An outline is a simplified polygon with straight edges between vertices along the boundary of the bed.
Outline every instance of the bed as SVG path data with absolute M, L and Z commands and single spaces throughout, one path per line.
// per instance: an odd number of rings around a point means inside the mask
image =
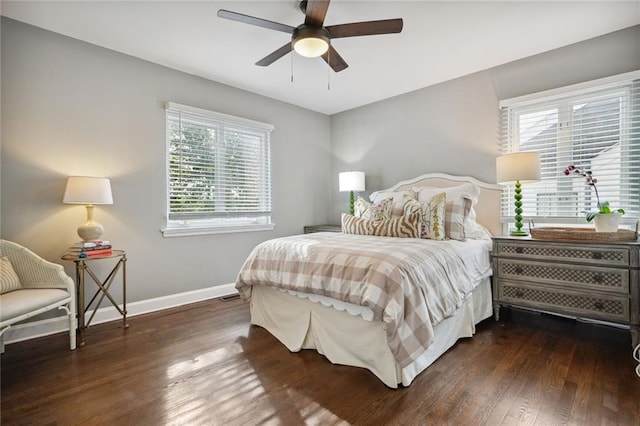
M 402 210 L 408 193 L 417 200 L 425 193 L 430 197 L 444 191 L 447 195 L 447 236 L 445 240 L 366 235 L 345 228 L 345 220 L 354 219 L 343 214 L 343 227 L 348 233 L 324 232 L 278 238 L 261 243 L 253 250 L 239 272 L 236 287 L 242 298 L 250 303 L 251 323 L 266 329 L 292 352 L 313 348 L 334 363 L 368 369 L 389 387 L 409 386 L 414 379 L 461 338 L 474 336 L 476 324 L 492 315 L 490 248 L 490 234 L 500 234 L 499 212 L 501 187 L 471 178 L 441 174 L 426 174 L 371 194 L 372 205 L 381 206 L 386 202 L 392 204 L 394 221 L 407 219 Z M 455 236 L 456 225 L 465 235 L 449 239 L 449 232 Z M 464 213 L 459 212 L 463 205 L 451 205 L 455 198 L 464 205 Z

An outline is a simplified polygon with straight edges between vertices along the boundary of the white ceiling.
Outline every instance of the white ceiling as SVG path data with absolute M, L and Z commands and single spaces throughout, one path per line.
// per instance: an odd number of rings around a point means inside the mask
M 621 29 L 640 23 L 640 1 L 466 1 L 413 1 L 333 0 L 330 6 L 324 25 L 392 18 L 404 18 L 404 30 L 399 34 L 334 39 L 333 45 L 350 66 L 344 71 L 335 74 L 320 58 L 309 59 L 289 54 L 268 67 L 255 66 L 255 62 L 287 42 L 290 37 L 285 33 L 218 18 L 217 9 L 226 9 L 294 26 L 304 22 L 296 0 L 264 1 L 21 1 L 1 1 L 1 15 L 156 63 L 326 114 L 336 113 Z

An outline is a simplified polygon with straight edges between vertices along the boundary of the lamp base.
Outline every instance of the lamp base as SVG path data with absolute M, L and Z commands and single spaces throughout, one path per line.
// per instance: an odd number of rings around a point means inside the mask
M 103 232 L 103 227 L 101 224 L 91 221 L 90 223 L 89 221 L 84 224 L 78 227 L 77 232 L 80 238 L 85 242 L 92 242 L 100 239 Z
M 90 242 L 94 241 L 99 240 L 103 232 L 103 226 L 93 220 L 94 209 L 94 205 L 88 204 L 90 205 L 86 205 L 87 217 L 87 221 L 82 225 L 78 227 L 77 232 L 81 239 L 86 242 Z
M 524 237 L 529 235 L 527 231 L 522 230 L 523 225 L 522 220 L 523 219 L 522 212 L 522 197 L 521 184 L 518 179 L 515 184 L 514 194 L 515 216 L 515 225 L 516 229 L 510 233 L 511 236 L 520 237 Z
M 349 211 L 350 215 L 354 215 L 355 198 L 354 191 L 350 191 L 350 198 Z

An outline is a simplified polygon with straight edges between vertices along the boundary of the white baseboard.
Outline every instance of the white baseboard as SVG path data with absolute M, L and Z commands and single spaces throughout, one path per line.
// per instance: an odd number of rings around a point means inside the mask
M 131 317 L 187 304 L 234 294 L 237 294 L 234 283 L 217 286 L 140 301 L 127 304 L 127 317 Z M 62 332 L 67 332 L 69 328 L 68 316 L 59 317 L 23 323 L 13 326 L 3 335 L 5 344 L 13 343 Z M 92 321 L 91 325 L 122 319 L 122 317 L 113 306 L 99 308 Z M 85 315 L 85 321 L 91 317 L 94 311 L 88 311 Z

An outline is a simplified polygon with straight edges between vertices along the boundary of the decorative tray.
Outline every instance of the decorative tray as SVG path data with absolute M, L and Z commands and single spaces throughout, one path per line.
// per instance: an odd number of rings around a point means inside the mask
M 529 229 L 533 239 L 537 239 L 579 241 L 592 241 L 615 242 L 634 241 L 638 240 L 638 233 L 631 230 L 620 229 L 616 232 L 596 232 L 594 228 L 554 227 L 534 227 Z

